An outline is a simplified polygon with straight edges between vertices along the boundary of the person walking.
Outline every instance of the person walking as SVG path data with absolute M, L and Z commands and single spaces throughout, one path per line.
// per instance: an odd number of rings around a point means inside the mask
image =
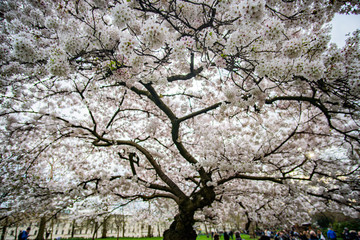
M 326 240 L 320 229 L 318 229 L 317 232 L 317 236 L 318 240 Z
M 318 237 L 316 233 L 314 232 L 316 231 L 311 230 L 310 233 L 310 238 L 308 239 L 313 240 L 318 240 Z
M 230 240 L 230 236 L 229 235 L 225 230 L 223 234 L 224 240 Z
M 241 235 L 239 231 L 235 232 L 235 240 L 241 240 Z
M 300 231 L 299 239 L 302 240 L 308 240 L 307 232 L 306 231 L 302 231 L 301 233 Z
M 28 240 L 28 237 L 31 235 L 29 235 L 31 228 L 32 227 L 28 227 L 28 228 L 20 233 L 18 237 L 18 240 Z
M 350 233 L 350 240 L 359 240 L 359 239 L 355 230 L 351 230 Z
M 232 230 L 230 230 L 229 235 L 232 240 L 233 238 L 233 234 L 234 234 Z
M 327 235 L 328 240 L 336 240 L 337 236 L 335 232 L 330 228 L 328 228 Z
M 348 228 L 346 227 L 345 226 L 343 233 L 342 232 L 343 236 L 343 240 L 350 240 L 350 233 Z

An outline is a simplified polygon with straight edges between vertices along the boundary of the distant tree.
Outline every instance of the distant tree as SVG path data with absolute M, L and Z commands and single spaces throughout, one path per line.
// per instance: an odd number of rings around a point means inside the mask
M 119 239 L 119 236 L 120 230 L 121 228 L 122 234 L 123 239 L 125 236 L 126 224 L 125 217 L 122 213 L 122 215 L 117 215 L 113 216 L 115 217 L 115 222 L 117 229 L 117 239 Z
M 105 238 L 107 237 L 108 225 L 108 218 L 110 218 L 106 216 L 103 218 L 102 227 L 102 231 L 101 238 Z
M 42 216 L 40 219 L 39 226 L 36 238 L 34 239 L 37 240 L 43 240 L 45 239 L 44 235 L 45 237 L 45 232 L 47 220 L 46 216 Z

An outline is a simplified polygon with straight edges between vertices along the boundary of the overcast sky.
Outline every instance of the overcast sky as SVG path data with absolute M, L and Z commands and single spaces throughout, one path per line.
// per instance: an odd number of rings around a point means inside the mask
M 352 32 L 351 33 L 357 29 L 360 29 L 360 15 L 336 15 L 333 21 L 332 22 L 333 26 L 332 33 L 332 38 L 331 42 L 337 43 L 338 47 L 343 47 L 345 44 L 346 34 L 350 32 Z

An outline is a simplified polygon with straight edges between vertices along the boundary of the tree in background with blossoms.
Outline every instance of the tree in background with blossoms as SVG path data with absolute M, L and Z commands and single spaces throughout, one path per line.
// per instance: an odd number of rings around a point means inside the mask
M 344 48 L 329 44 L 330 23 L 335 13 L 358 14 L 360 7 L 359 1 L 229 0 L 129 0 L 125 1 L 83 0 L 3 0 L 1 6 L 1 171 L 2 206 L 8 206 L 7 216 L 23 211 L 50 213 L 98 196 L 105 201 L 151 201 L 164 208 L 177 209 L 172 223 L 164 233 L 164 240 L 195 239 L 194 221 L 216 221 L 220 215 L 232 211 L 246 216 L 248 222 L 285 224 L 308 220 L 310 214 L 328 209 L 354 215 L 359 214 L 359 30 L 350 35 Z

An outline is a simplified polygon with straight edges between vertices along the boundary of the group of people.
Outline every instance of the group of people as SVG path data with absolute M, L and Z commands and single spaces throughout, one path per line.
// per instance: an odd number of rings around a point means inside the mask
M 345 227 L 343 232 L 342 235 L 343 240 L 360 240 L 360 231 L 356 232 L 355 230 L 348 231 L 350 230 L 346 227 Z M 335 240 L 337 239 L 337 235 L 330 227 L 327 232 L 327 238 L 330 240 Z
M 223 235 L 223 239 L 226 240 L 234 239 L 234 233 L 233 231 L 229 231 L 229 232 L 224 231 Z M 220 236 L 218 232 L 212 232 L 212 239 L 215 240 L 220 240 Z M 239 231 L 238 231 L 236 232 L 235 233 L 235 240 L 242 240 L 241 237 L 241 235 Z
M 274 240 L 337 240 L 338 237 L 336 233 L 332 228 L 328 228 L 327 232 L 326 233 L 324 237 L 324 235 L 320 229 L 315 230 L 311 230 L 301 231 L 299 233 L 295 231 L 290 231 L 289 233 L 286 231 L 281 231 L 277 232 L 274 236 Z M 344 228 L 344 231 L 341 237 L 344 240 L 360 240 L 360 230 L 357 234 L 355 230 L 349 231 L 348 228 Z M 271 238 L 270 234 L 269 236 L 268 234 L 269 239 Z
M 329 228 L 325 235 L 325 237 L 320 229 L 314 230 L 307 230 L 296 232 L 298 231 L 289 231 L 285 230 L 274 232 L 266 229 L 263 231 L 257 232 L 260 237 L 260 240 L 272 240 L 270 239 L 279 240 L 337 240 L 338 236 L 337 236 L 336 232 Z M 241 236 L 239 231 L 235 232 L 235 239 L 234 236 L 234 232 L 232 231 L 227 232 L 225 231 L 221 234 L 212 232 L 212 239 L 215 240 L 221 240 L 219 239 L 228 240 L 233 239 L 238 240 L 242 240 Z M 344 228 L 344 231 L 340 237 L 344 240 L 360 240 L 360 233 L 353 230 L 349 231 L 348 228 Z

